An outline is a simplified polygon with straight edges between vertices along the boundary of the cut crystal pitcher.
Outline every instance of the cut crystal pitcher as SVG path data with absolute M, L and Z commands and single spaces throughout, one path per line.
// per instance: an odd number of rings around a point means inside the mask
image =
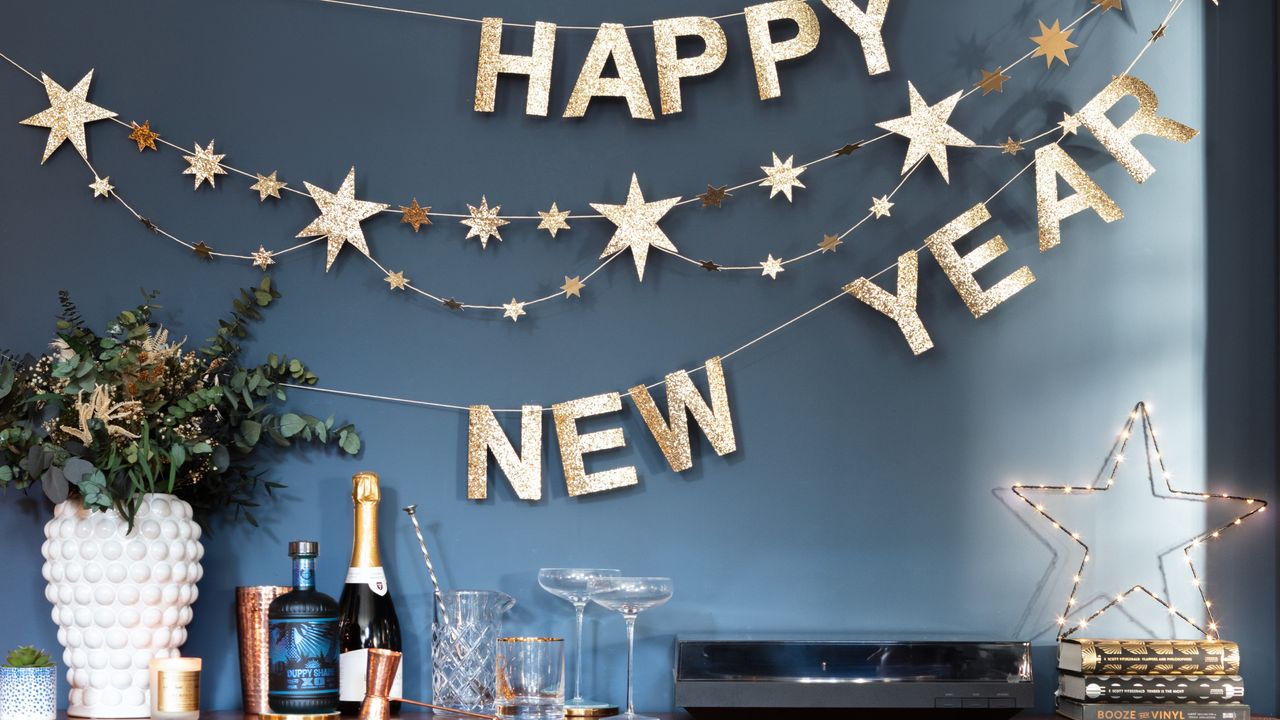
M 495 670 L 496 642 L 500 634 L 501 616 L 515 604 L 515 599 L 503 592 L 478 590 L 443 591 L 443 612 L 437 606 L 432 629 L 432 691 L 435 704 L 473 712 L 492 713 L 494 709 L 496 677 Z

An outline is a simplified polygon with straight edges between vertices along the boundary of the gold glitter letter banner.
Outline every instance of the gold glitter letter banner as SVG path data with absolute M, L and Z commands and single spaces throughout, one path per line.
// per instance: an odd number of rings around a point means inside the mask
M 473 404 L 469 411 L 468 452 L 468 499 L 482 500 L 487 498 L 488 456 L 490 451 L 518 497 L 523 500 L 536 501 L 541 499 L 542 487 L 541 465 L 542 461 L 542 407 L 535 405 L 523 405 L 521 415 L 521 454 L 517 454 L 489 406 Z
M 661 110 L 664 115 L 682 112 L 680 78 L 709 74 L 719 68 L 726 58 L 727 46 L 725 34 L 720 25 L 708 17 L 696 16 L 654 21 L 653 27 L 658 74 Z M 680 59 L 677 54 L 677 38 L 682 36 L 699 36 L 705 44 L 705 51 L 698 55 Z
M 1027 266 L 1023 266 L 988 289 L 983 289 L 974 276 L 976 272 L 1007 251 L 1007 246 L 999 234 L 962 257 L 953 246 L 956 241 L 992 217 L 984 204 L 978 204 L 929 237 L 926 244 L 948 277 L 975 318 L 979 318 L 1035 281 L 1035 277 Z
M 688 373 L 682 370 L 667 375 L 665 381 L 669 421 L 665 420 L 645 385 L 638 385 L 630 390 L 629 394 L 674 471 L 678 472 L 692 468 L 692 460 L 687 416 L 691 414 L 710 441 L 717 455 L 723 456 L 736 450 L 736 442 L 721 360 L 716 356 L 705 363 L 711 399 L 710 408 L 690 379 Z
M 501 47 L 503 22 L 501 18 L 483 18 L 475 91 L 474 110 L 478 112 L 493 112 L 498 78 L 499 73 L 527 75 L 529 79 L 525 112 L 529 115 L 546 116 L 548 112 L 556 30 L 556 24 L 537 21 L 535 25 L 532 55 L 502 54 Z
M 778 62 L 798 58 L 812 51 L 819 44 L 820 28 L 816 13 L 802 0 L 776 0 L 776 1 L 748 7 L 744 12 L 749 41 L 753 56 L 760 99 L 764 100 L 779 97 L 781 92 L 776 66 Z M 789 40 L 775 43 L 770 32 L 770 22 L 784 19 L 791 20 L 798 26 L 797 35 Z
M 604 23 L 600 27 L 586 58 L 564 113 L 564 117 L 583 117 L 593 97 L 623 97 L 626 101 L 632 117 L 640 119 L 654 119 L 653 111 L 631 46 L 625 29 L 621 24 Z M 614 60 L 619 77 L 601 77 L 609 57 Z
M 1157 114 L 1158 98 L 1151 88 L 1137 77 L 1126 75 L 1116 78 L 1078 113 L 1077 117 L 1090 130 L 1109 153 L 1141 184 L 1155 172 L 1155 168 L 1131 142 L 1137 135 L 1148 134 L 1185 144 L 1199 133 L 1192 128 Z M 1118 128 L 1105 114 L 1126 96 L 1134 97 L 1139 103 L 1139 109 Z
M 852 0 L 822 0 L 824 4 L 857 35 L 861 41 L 869 75 L 875 75 L 890 71 L 890 66 L 881 31 L 890 0 L 869 0 L 866 11 L 858 9 Z
M 1119 207 L 1086 172 L 1080 165 L 1075 162 L 1059 144 L 1053 142 L 1038 149 L 1035 154 L 1037 209 L 1041 253 L 1061 243 L 1061 221 L 1086 209 L 1092 209 L 1107 223 L 1123 219 L 1124 213 Z M 1077 193 L 1065 198 L 1058 197 L 1058 181 L 1059 175 Z
M 916 309 L 918 274 L 918 255 L 915 250 L 900 255 L 897 262 L 898 274 L 896 296 L 884 290 L 864 276 L 844 286 L 844 291 L 894 320 L 898 325 L 914 355 L 919 355 L 932 348 L 933 343 Z
M 587 453 L 623 447 L 626 443 L 622 428 L 616 428 L 579 435 L 576 420 L 622 410 L 621 398 L 618 393 L 612 392 L 552 405 L 552 409 L 566 482 L 567 489 L 570 496 L 579 496 L 638 484 L 635 466 L 625 466 L 589 474 L 585 470 L 584 457 Z

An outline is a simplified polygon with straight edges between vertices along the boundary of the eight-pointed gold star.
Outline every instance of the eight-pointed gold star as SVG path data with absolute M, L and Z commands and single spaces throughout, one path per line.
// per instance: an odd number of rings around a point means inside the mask
M 265 270 L 271 265 L 275 264 L 276 262 L 271 251 L 267 250 L 264 246 L 260 245 L 259 249 L 252 253 L 252 264 L 256 267 Z
M 1003 85 L 1011 78 L 1003 72 L 1004 67 L 999 67 L 993 72 L 989 72 L 985 70 L 981 70 L 982 78 L 979 82 L 975 84 L 975 87 L 982 89 L 984 97 L 992 92 L 1003 93 Z
M 933 106 L 928 105 L 912 83 L 908 82 L 910 115 L 876 124 L 881 128 L 908 138 L 910 142 L 901 172 L 905 174 L 916 163 L 928 155 L 940 172 L 945 181 L 949 183 L 949 167 L 946 146 L 972 147 L 974 142 L 947 124 L 948 119 L 962 96 L 962 92 L 957 92 Z
M 93 197 L 110 197 L 111 193 L 115 187 L 109 183 L 109 176 L 100 178 L 95 175 L 95 181 L 89 185 L 93 192 Z
M 785 271 L 782 260 L 774 258 L 770 253 L 766 260 L 762 262 L 760 266 L 762 270 L 762 276 L 766 275 L 775 280 L 778 274 Z
M 127 139 L 135 141 L 139 152 L 149 149 L 155 151 L 158 149 L 155 141 L 161 136 L 150 128 L 149 121 L 145 121 L 141 126 L 135 122 L 131 122 L 131 132 Z
M 585 284 L 581 280 L 581 276 L 575 276 L 573 277 L 565 276 L 565 282 L 560 288 L 563 292 L 565 297 L 577 297 L 582 298 L 580 293 Z
M 671 252 L 678 252 L 677 248 L 668 237 L 657 225 L 658 220 L 680 201 L 680 196 L 651 202 L 645 202 L 637 177 L 633 172 L 627 199 L 624 205 L 592 203 L 591 207 L 613 222 L 618 227 L 600 257 L 602 259 L 626 249 L 631 250 L 638 277 L 642 282 L 649 248 L 654 247 Z
M 408 285 L 410 281 L 401 270 L 387 273 L 384 279 L 389 284 L 389 289 L 396 290 L 404 290 Z
M 868 211 L 877 219 L 887 216 L 891 216 L 890 209 L 896 204 L 890 201 L 888 194 L 877 198 L 873 197 L 873 203 Z
M 1078 130 L 1082 124 L 1078 117 L 1069 113 L 1064 113 L 1064 119 L 1057 124 L 1062 130 L 1064 138 L 1068 134 L 1078 134 Z
M 277 171 L 273 171 L 268 177 L 261 174 L 256 174 L 257 182 L 249 188 L 259 192 L 260 196 L 260 202 L 264 202 L 267 197 L 272 197 L 276 199 L 281 199 L 280 190 L 285 188 L 288 184 L 277 179 Z
M 308 182 L 303 183 L 322 214 L 298 233 L 297 237 L 327 237 L 327 255 L 325 269 L 329 270 L 342 247 L 349 243 L 368 257 L 370 252 L 360 225 L 361 221 L 370 217 L 389 207 L 385 204 L 359 200 L 355 198 L 356 171 L 353 166 L 336 193 L 331 193 Z
M 519 317 L 526 314 L 524 307 L 525 303 L 519 302 L 513 297 L 510 302 L 503 305 L 505 318 L 511 318 L 513 322 L 517 322 Z
M 818 245 L 821 253 L 834 252 L 843 242 L 838 235 L 828 235 L 824 234 L 823 238 Z
M 1006 141 L 1001 146 L 1002 150 L 1002 154 L 1006 154 L 1015 155 L 1023 149 L 1023 145 L 1021 141 L 1008 137 Z
M 1074 43 L 1070 42 L 1069 38 L 1074 29 L 1061 30 L 1060 21 L 1056 20 L 1052 27 L 1046 26 L 1043 21 L 1039 21 L 1041 34 L 1030 38 L 1038 46 L 1031 57 L 1046 57 L 1046 67 L 1051 67 L 1055 59 L 1060 60 L 1063 64 L 1070 65 L 1065 51 L 1079 47 Z
M 797 179 L 807 168 L 803 167 L 793 167 L 794 156 L 789 156 L 785 162 L 780 160 L 776 152 L 772 156 L 772 166 L 760 166 L 767 176 L 759 185 L 766 186 L 770 188 L 770 200 L 779 193 L 785 194 L 788 201 L 792 201 L 792 191 L 793 187 L 805 188 L 806 186 Z
M 93 74 L 91 69 L 69 92 L 43 73 L 41 77 L 50 103 L 50 108 L 19 122 L 20 124 L 49 128 L 49 134 L 41 161 L 42 165 L 65 141 L 70 141 L 83 159 L 88 160 L 84 124 L 113 117 L 117 114 L 86 101 Z
M 482 202 L 479 207 L 467 205 L 471 217 L 459 221 L 470 228 L 464 239 L 476 237 L 480 240 L 482 248 L 486 248 L 490 236 L 502 241 L 498 228 L 510 223 L 499 216 L 500 206 L 496 204 L 492 209 L 488 206 L 486 197 L 482 195 Z
M 401 223 L 412 225 L 415 234 L 422 225 L 431 225 L 431 221 L 428 215 L 431 209 L 430 206 L 422 207 L 414 197 L 410 206 L 399 206 L 402 216 Z
M 546 230 L 554 238 L 557 234 L 559 230 L 569 230 L 570 227 L 566 221 L 569 216 L 571 211 L 562 211 L 558 209 L 557 205 L 554 201 L 552 205 L 548 211 L 537 211 L 541 219 L 537 227 L 538 230 Z
M 183 156 L 190 166 L 182 173 L 193 175 L 194 179 L 193 189 L 198 189 L 203 181 L 207 181 L 211 187 L 216 188 L 216 176 L 227 174 L 221 163 L 226 154 L 214 154 L 214 143 L 212 139 L 207 148 L 201 148 L 198 144 L 194 144 L 194 154 Z

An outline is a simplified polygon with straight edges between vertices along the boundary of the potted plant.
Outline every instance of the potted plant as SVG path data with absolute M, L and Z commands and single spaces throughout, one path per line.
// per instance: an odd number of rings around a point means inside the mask
M 4 664 L 0 668 L 0 720 L 56 720 L 56 668 L 49 655 L 31 646 L 21 646 L 9 653 Z
M 99 717 L 147 717 L 148 660 L 175 655 L 184 641 L 202 570 L 201 525 L 217 512 L 229 512 L 256 526 L 257 491 L 282 487 L 254 467 L 253 457 L 262 446 L 334 445 L 347 454 L 359 453 L 361 441 L 355 427 L 279 409 L 287 399 L 284 384 L 313 385 L 317 379 L 299 360 L 273 354 L 258 366 L 242 365 L 240 343 L 248 334 L 248 325 L 280 296 L 267 276 L 258 286 L 241 290 L 231 312 L 201 349 L 189 350 L 153 320 L 155 293 L 145 294 L 142 304 L 119 313 L 101 335 L 88 328 L 65 291 L 55 337 L 47 354 L 20 362 L 7 355 L 0 359 L 0 487 L 27 488 L 38 483 L 56 508 L 45 529 L 43 574 L 69 669 L 69 714 Z

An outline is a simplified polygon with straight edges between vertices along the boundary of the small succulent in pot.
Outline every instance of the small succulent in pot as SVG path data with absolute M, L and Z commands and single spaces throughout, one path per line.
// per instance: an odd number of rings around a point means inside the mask
M 30 646 L 21 646 L 8 653 L 5 664 L 0 667 L 0 720 L 54 720 L 56 716 L 56 668 L 49 654 Z

